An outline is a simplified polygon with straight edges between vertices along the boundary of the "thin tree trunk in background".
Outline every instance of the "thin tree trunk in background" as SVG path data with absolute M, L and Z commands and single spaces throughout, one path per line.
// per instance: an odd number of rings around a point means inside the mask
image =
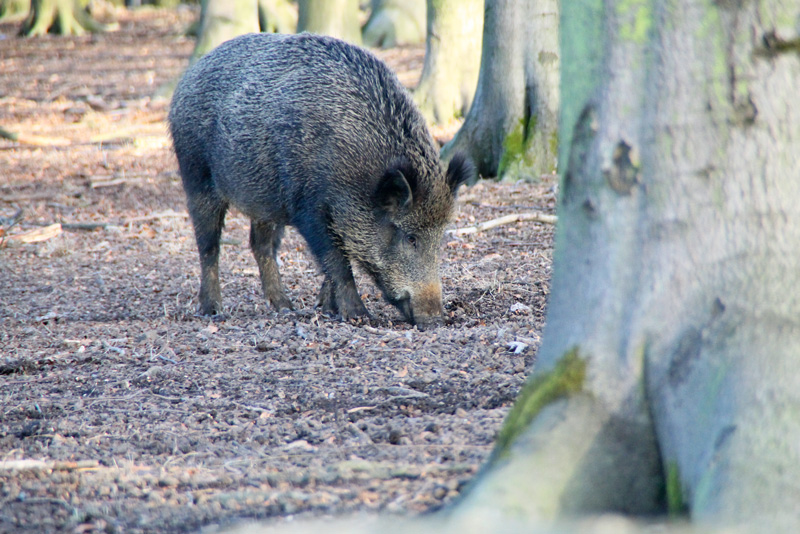
M 427 0 L 427 23 L 425 60 L 419 84 L 414 93 L 414 97 L 423 114 L 430 123 L 445 124 L 455 118 L 464 116 L 469 109 L 474 95 L 480 68 L 483 25 L 483 0 Z
M 473 526 L 481 513 L 543 519 L 589 513 L 687 513 L 692 520 L 720 525 L 749 524 L 763 531 L 798 525 L 800 512 L 800 282 L 800 107 L 796 104 L 800 78 L 800 4 L 775 0 L 744 2 L 577 0 L 562 4 L 562 172 L 553 278 L 545 334 L 534 372 L 504 424 L 491 463 L 455 511 L 454 519 Z
M 411 44 L 417 44 L 425 41 L 426 31 L 426 0 L 372 0 L 370 16 L 362 31 L 362 35 L 364 46 L 388 48 Z
M 298 13 L 296 6 L 292 5 L 288 0 L 258 0 L 258 13 L 259 27 L 262 32 L 275 33 L 295 33 L 297 26 Z
M 359 0 L 298 0 L 298 32 L 306 31 L 319 34 L 332 36 L 356 44 L 361 44 L 361 33 L 359 23 Z
M 486 0 L 482 55 L 478 85 L 472 105 L 463 125 L 455 137 L 443 150 L 443 158 L 448 159 L 458 149 L 471 154 L 481 176 L 505 178 L 513 180 L 524 178 L 536 179 L 539 175 L 555 171 L 558 145 L 559 73 L 558 26 L 559 0 Z
M 0 22 L 17 22 L 23 20 L 28 14 L 30 12 L 31 0 L 0 0 Z
M 240 35 L 259 31 L 258 0 L 203 0 L 200 19 L 200 28 L 198 37 L 191 61 L 195 61 L 224 42 Z

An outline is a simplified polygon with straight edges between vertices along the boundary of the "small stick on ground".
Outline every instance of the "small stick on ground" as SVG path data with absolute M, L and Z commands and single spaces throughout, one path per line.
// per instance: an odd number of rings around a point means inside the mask
M 169 218 L 188 218 L 189 214 L 185 212 L 177 212 L 173 210 L 166 210 L 166 211 L 154 213 L 150 215 L 134 217 L 123 220 L 120 224 L 122 225 L 126 225 L 137 222 L 141 222 Z
M 26 244 L 40 242 L 48 240 L 61 234 L 62 230 L 61 224 L 57 223 L 44 227 L 38 228 L 20 234 L 7 236 L 6 241 L 9 244 Z
M 0 461 L 0 472 L 13 471 L 22 471 L 39 470 L 48 471 L 53 470 L 66 471 L 70 471 L 92 469 L 99 467 L 99 462 L 95 460 L 63 461 L 48 461 L 32 459 L 21 459 L 17 460 L 6 460 Z
M 448 230 L 447 233 L 454 235 L 461 235 L 478 233 L 503 225 L 524 221 L 531 221 L 554 225 L 557 221 L 557 216 L 536 212 L 528 212 L 508 215 L 480 223 L 474 226 Z
M 66 146 L 72 144 L 69 139 L 57 137 L 46 137 L 22 133 L 12 132 L 0 127 L 0 137 L 19 143 L 40 146 Z
M 138 174 L 130 174 L 126 175 L 122 174 L 117 174 L 110 176 L 94 176 L 90 178 L 89 184 L 90 188 L 94 189 L 119 185 L 142 181 L 152 176 L 145 173 Z
M 38 200 L 45 200 L 50 199 L 60 194 L 56 192 L 38 191 L 28 193 L 22 193 L 14 195 L 0 196 L 0 202 L 11 203 L 23 201 Z

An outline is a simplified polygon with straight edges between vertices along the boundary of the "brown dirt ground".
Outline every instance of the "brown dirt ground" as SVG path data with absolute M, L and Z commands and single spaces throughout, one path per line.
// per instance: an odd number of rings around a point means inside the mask
M 195 315 L 199 268 L 176 165 L 164 126 L 167 104 L 149 96 L 184 68 L 193 43 L 181 34 L 195 16 L 194 11 L 119 12 L 119 32 L 78 38 L 16 39 L 14 26 L 0 24 L 0 125 L 8 130 L 72 141 L 69 146 L 22 144 L 0 140 L 0 224 L 10 236 L 54 222 L 104 224 L 94 230 L 69 229 L 47 242 L 0 248 L 0 532 L 187 532 L 244 518 L 286 517 L 296 514 L 339 514 L 353 511 L 422 512 L 452 501 L 486 457 L 503 418 L 532 365 L 539 342 L 550 275 L 552 227 L 526 222 L 446 240 L 442 271 L 447 325 L 424 333 L 404 323 L 364 276 L 357 280 L 373 319 L 345 324 L 318 314 L 313 306 L 321 278 L 301 238 L 290 230 L 280 253 L 287 290 L 299 311 L 282 315 L 270 311 L 261 295 L 255 263 L 247 247 L 247 220 L 235 211 L 228 216 L 221 266 L 226 319 L 214 321 Z M 536 183 L 509 185 L 483 183 L 462 192 L 455 228 L 524 210 L 554 211 L 554 179 L 546 176 Z M 380 52 L 409 86 L 418 79 L 424 49 L 418 47 Z M 22 222 L 11 228 L 10 219 L 24 209 Z

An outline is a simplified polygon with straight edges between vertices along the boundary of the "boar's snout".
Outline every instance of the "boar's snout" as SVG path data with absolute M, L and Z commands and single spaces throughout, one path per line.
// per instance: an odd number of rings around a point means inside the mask
M 413 324 L 417 325 L 419 329 L 423 329 L 440 325 L 443 323 L 442 314 L 443 313 L 442 302 L 441 283 L 438 281 L 423 284 L 417 287 L 404 291 L 401 298 L 394 302 L 403 314 L 406 319 Z

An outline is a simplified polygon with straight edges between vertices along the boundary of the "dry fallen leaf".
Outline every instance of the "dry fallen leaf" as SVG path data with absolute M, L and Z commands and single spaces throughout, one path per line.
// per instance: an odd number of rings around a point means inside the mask
M 209 325 L 205 328 L 200 331 L 207 334 L 213 334 L 217 332 L 219 330 L 217 326 L 213 323 L 209 323 Z

